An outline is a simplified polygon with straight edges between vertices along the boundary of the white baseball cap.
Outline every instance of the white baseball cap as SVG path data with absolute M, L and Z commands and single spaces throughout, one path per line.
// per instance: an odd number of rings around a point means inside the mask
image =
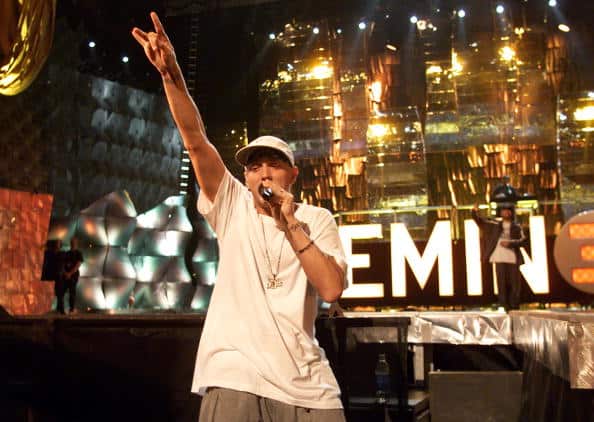
M 290 162 L 291 166 L 295 165 L 294 155 L 288 144 L 280 138 L 266 135 L 267 136 L 261 136 L 255 139 L 247 145 L 238 150 L 235 155 L 236 161 L 243 166 L 246 166 L 252 153 L 259 149 L 271 149 L 280 152 Z

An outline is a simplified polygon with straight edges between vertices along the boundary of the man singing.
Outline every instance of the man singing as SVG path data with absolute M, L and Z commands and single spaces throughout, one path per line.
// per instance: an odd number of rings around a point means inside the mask
M 231 175 L 213 145 L 208 140 L 200 114 L 188 91 L 172 46 L 157 15 L 151 12 L 154 30 L 146 33 L 135 27 L 131 33 L 142 46 L 149 60 L 161 74 L 170 109 L 191 159 L 200 189 L 198 208 L 217 234 L 220 256 L 218 274 L 200 341 L 194 375 L 193 390 L 203 395 L 199 421 L 344 421 L 339 388 L 328 362 L 313 333 L 319 297 L 327 302 L 337 301 L 344 287 L 346 263 L 335 222 L 327 209 L 295 203 L 291 188 L 298 175 L 292 151 L 283 140 L 270 136 L 259 137 L 237 152 L 236 159 L 244 167 L 245 185 Z

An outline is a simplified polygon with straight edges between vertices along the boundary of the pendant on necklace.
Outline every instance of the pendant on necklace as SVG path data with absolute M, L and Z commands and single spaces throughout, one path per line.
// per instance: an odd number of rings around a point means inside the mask
M 268 281 L 266 287 L 268 289 L 274 289 L 279 288 L 283 286 L 283 282 L 282 280 L 278 280 L 274 274 Z

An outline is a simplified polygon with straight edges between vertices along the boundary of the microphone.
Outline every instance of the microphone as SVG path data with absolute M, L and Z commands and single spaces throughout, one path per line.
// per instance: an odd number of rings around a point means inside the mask
M 261 186 L 259 189 L 259 192 L 263 199 L 267 201 L 271 201 L 273 194 L 272 189 L 268 187 Z

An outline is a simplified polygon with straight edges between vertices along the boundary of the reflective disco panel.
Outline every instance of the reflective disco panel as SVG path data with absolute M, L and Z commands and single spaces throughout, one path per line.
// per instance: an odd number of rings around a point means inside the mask
M 185 247 L 192 233 L 190 233 L 175 231 L 163 231 L 161 232 L 157 232 L 155 238 L 155 253 L 162 256 L 183 256 Z
M 176 283 L 167 283 L 167 296 L 169 307 L 175 309 L 186 309 L 190 307 L 195 288 L 192 283 L 186 282 L 180 282 Z
M 81 214 L 78 219 L 76 235 L 79 239 L 81 246 L 89 244 L 102 246 L 104 245 L 108 245 L 108 240 L 105 228 L 105 221 L 104 217 L 85 215 Z
M 102 286 L 102 281 L 101 277 L 83 277 L 81 276 L 77 284 L 77 292 L 76 307 L 81 310 L 92 309 L 106 309 L 105 299 Z
M 165 204 L 172 207 L 184 207 L 185 210 L 185 208 L 184 204 L 185 200 L 185 196 L 181 195 L 177 195 L 175 196 L 171 196 L 167 198 L 164 202 L 164 204 Z
M 136 279 L 136 273 L 134 267 L 131 262 L 126 248 L 122 247 L 109 247 L 107 253 L 103 276 L 109 278 Z
M 218 245 L 216 239 L 202 238 L 198 240 L 196 250 L 192 258 L 192 261 L 197 262 L 205 262 L 218 260 Z
M 88 248 L 81 248 L 84 260 L 80 267 L 79 272 L 81 277 L 101 277 L 103 273 L 105 263 L 105 259 L 107 255 L 108 247 L 106 246 L 95 246 Z
M 107 216 L 105 218 L 105 222 L 108 244 L 115 246 L 123 246 L 127 247 L 129 241 L 136 226 L 136 220 L 131 217 L 119 217 Z
M 101 198 L 93 203 L 88 207 L 81 211 L 81 214 L 92 216 L 98 216 L 105 217 L 103 216 L 124 217 L 136 217 L 137 213 L 128 193 L 125 191 L 116 191 L 118 192 L 113 192 Z
M 199 311 L 206 311 L 212 294 L 213 286 L 198 285 L 194 293 L 191 304 L 191 309 Z
M 128 300 L 136 282 L 135 279 L 104 279 L 103 288 L 106 308 L 111 309 L 124 309 L 128 307 Z
M 193 266 L 194 272 L 200 284 L 207 285 L 214 285 L 216 278 L 217 270 L 218 266 L 218 262 L 211 261 L 209 262 L 193 262 Z
M 128 246 L 128 253 L 131 255 L 141 255 L 146 253 L 145 250 L 147 246 L 147 242 L 152 240 L 150 236 L 152 232 L 150 229 L 144 229 L 136 228 L 133 233 L 129 241 Z
M 185 232 L 192 232 L 193 230 L 192 226 L 187 216 L 186 208 L 181 207 L 176 207 L 171 209 L 169 221 L 166 227 L 167 230 L 173 230 Z
M 173 257 L 168 259 L 168 262 L 166 266 L 166 273 L 163 275 L 162 280 L 171 283 L 184 282 L 188 283 L 191 282 L 191 277 L 186 267 L 185 262 L 183 257 Z
M 106 215 L 114 217 L 137 217 L 137 212 L 132 201 L 127 191 L 117 191 L 117 192 L 113 192 L 107 195 L 106 198 L 109 202 L 109 205 L 106 210 Z
M 141 214 L 136 217 L 137 221 L 137 225 L 139 228 L 156 229 L 160 229 L 165 227 L 169 219 L 170 207 L 164 204 L 160 204 L 155 207 Z
M 163 282 L 159 282 L 155 283 L 151 283 L 150 290 L 150 301 L 153 305 L 152 307 L 156 309 L 170 309 L 169 304 L 167 297 L 167 283 Z
M 168 269 L 171 258 L 158 256 L 130 256 L 130 259 L 135 269 L 137 276 L 137 281 L 143 283 L 160 281 L 164 276 Z

